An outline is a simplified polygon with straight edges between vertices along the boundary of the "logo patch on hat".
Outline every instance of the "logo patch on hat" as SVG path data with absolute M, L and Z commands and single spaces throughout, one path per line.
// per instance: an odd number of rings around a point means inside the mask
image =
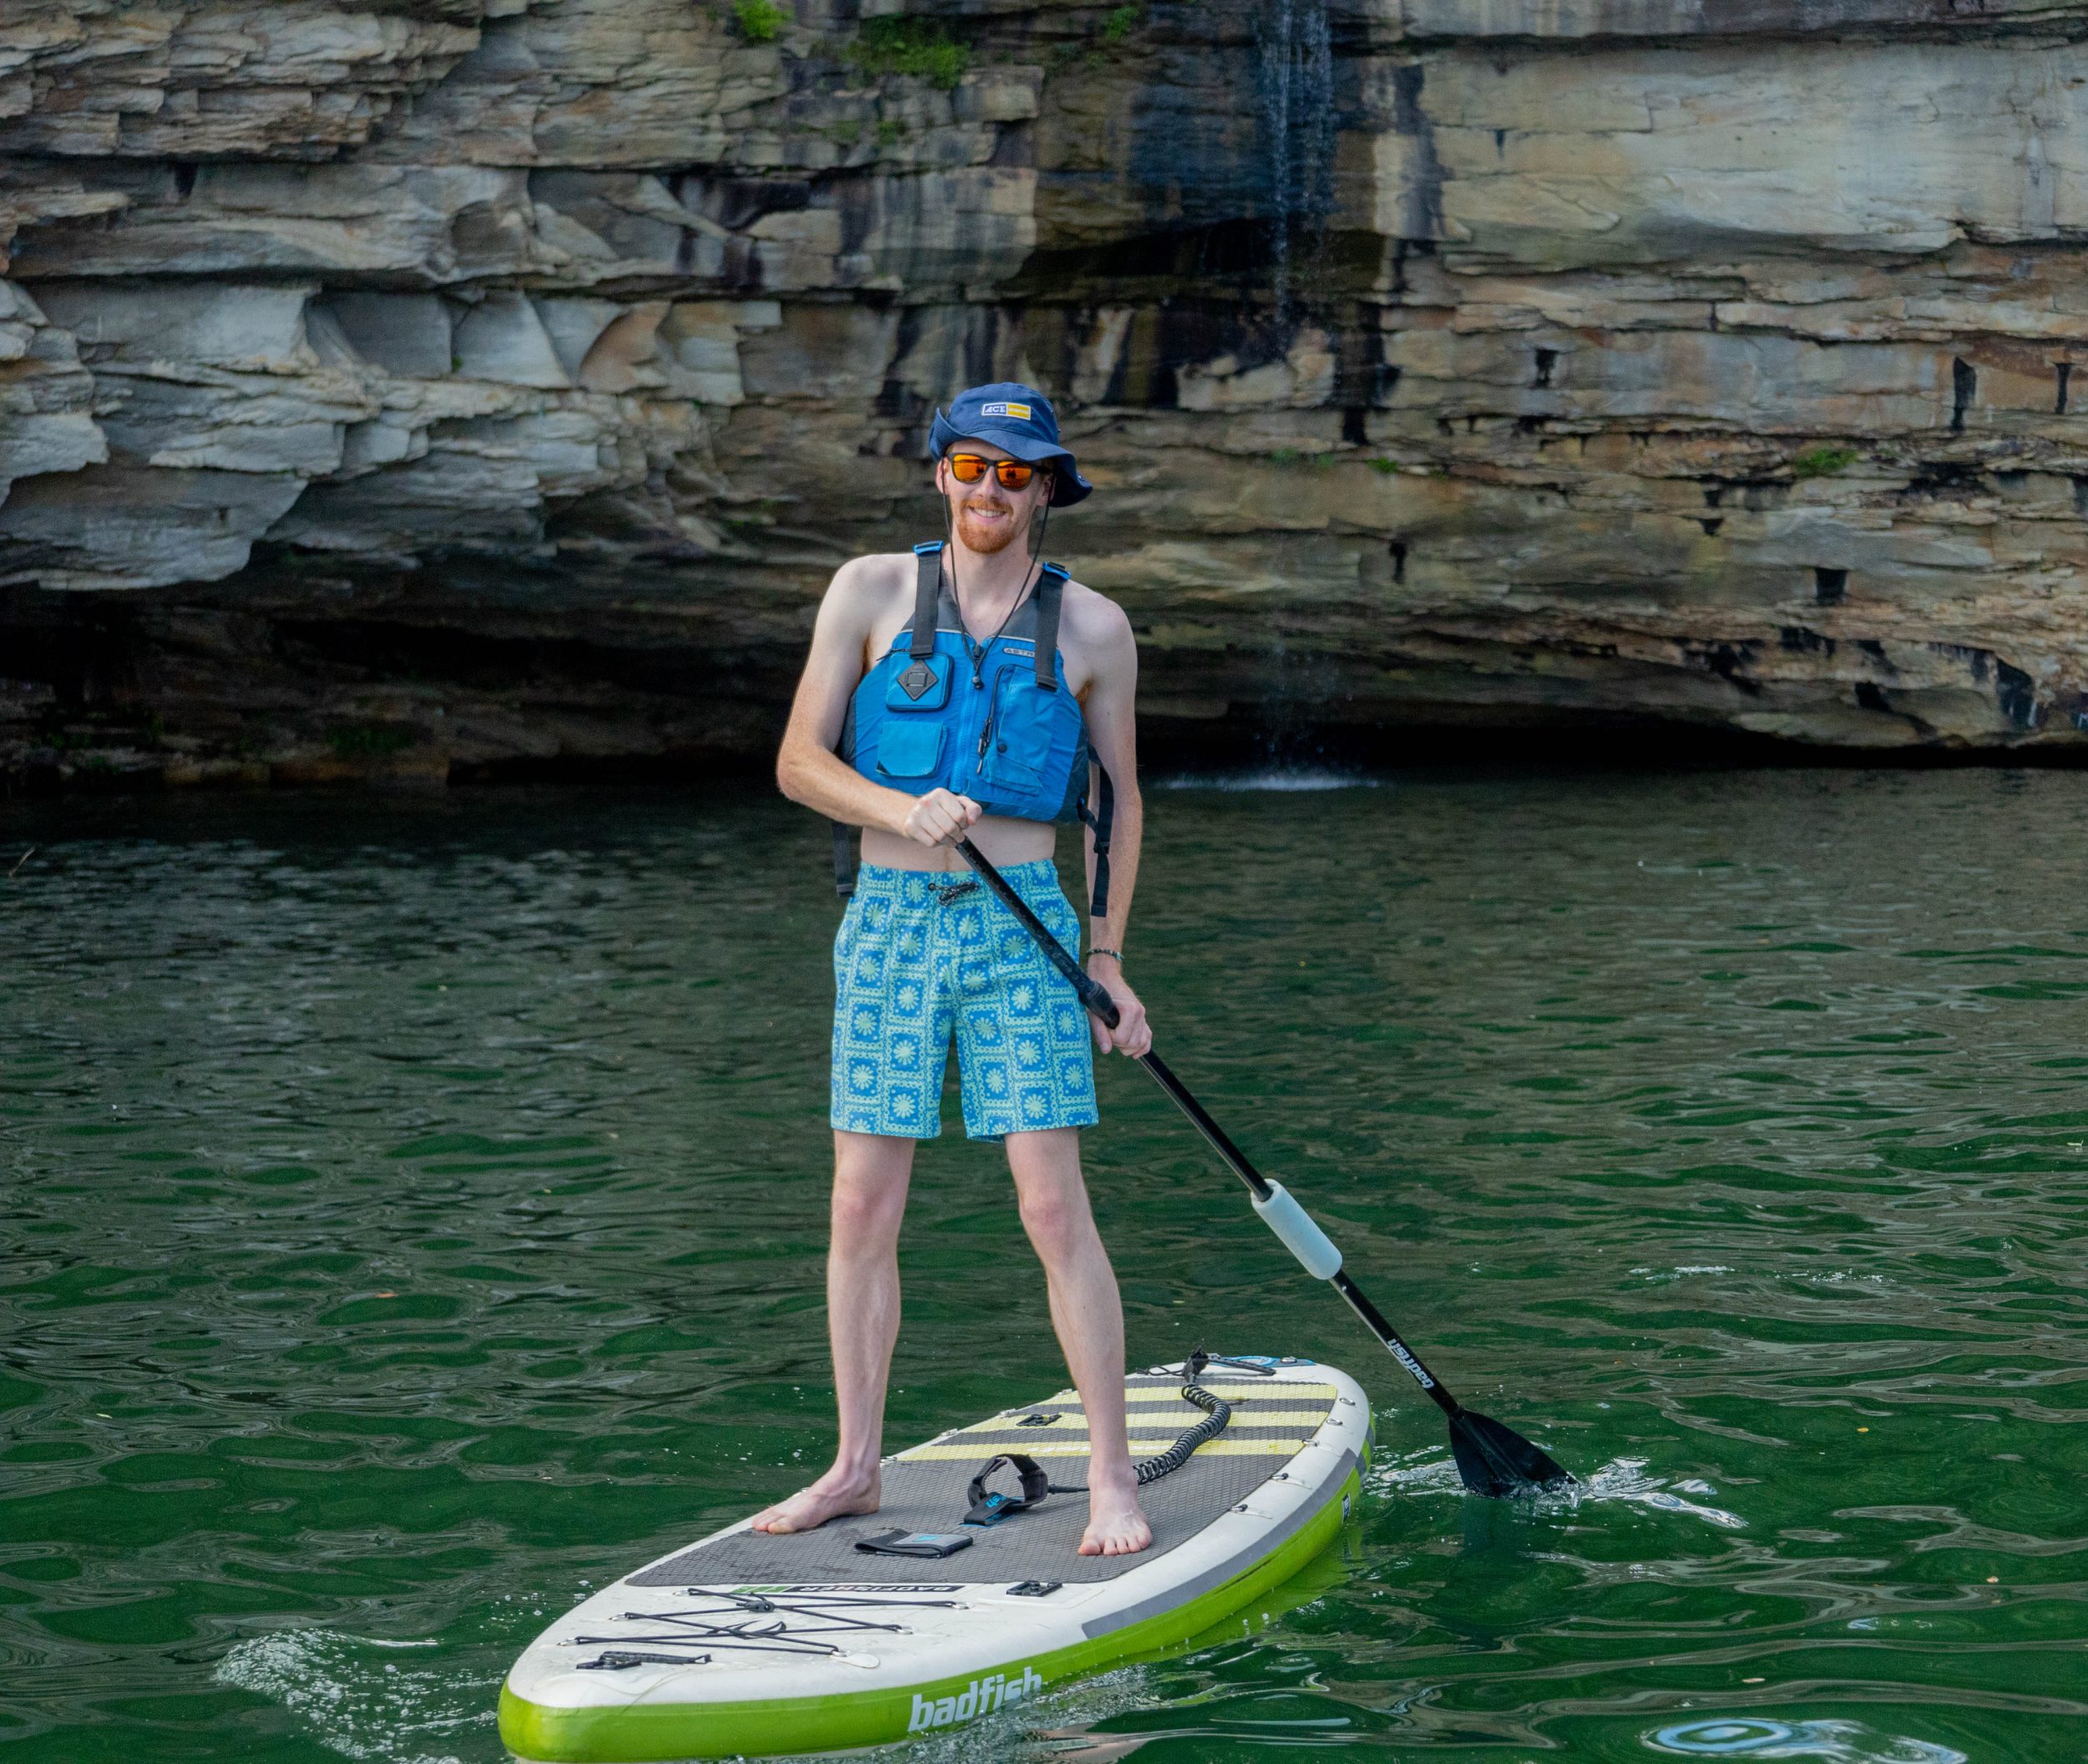
M 1027 421 L 1031 416 L 1031 407 L 1026 403 L 996 402 L 986 403 L 981 407 L 981 415 L 986 417 L 1001 416 Z

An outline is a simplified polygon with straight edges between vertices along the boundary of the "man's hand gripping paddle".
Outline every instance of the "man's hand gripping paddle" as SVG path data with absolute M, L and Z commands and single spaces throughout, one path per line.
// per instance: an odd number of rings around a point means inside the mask
M 1366 1326 L 1447 1417 L 1455 1462 L 1467 1489 L 1483 1496 L 1502 1498 L 1569 1488 L 1576 1480 L 1540 1448 L 1499 1422 L 1467 1409 L 1449 1393 L 1343 1270 L 1340 1251 L 1284 1188 L 1259 1173 L 1156 1053 L 1148 1052 L 1139 1062 L 1250 1190 L 1254 1209 L 1310 1275 L 1330 1282 Z M 1009 908 L 1059 971 L 1071 982 L 1086 1008 L 1111 1028 L 1116 1026 L 1119 1012 L 1105 989 L 1089 977 L 968 838 L 960 838 L 955 848 L 984 884 Z

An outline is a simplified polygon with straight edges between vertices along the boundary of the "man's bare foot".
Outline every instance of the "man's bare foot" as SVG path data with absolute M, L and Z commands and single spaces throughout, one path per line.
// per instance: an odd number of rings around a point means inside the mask
M 838 1517 L 872 1513 L 878 1510 L 881 1493 L 879 1472 L 874 1467 L 865 1475 L 853 1475 L 832 1469 L 812 1485 L 756 1515 L 751 1522 L 753 1530 L 775 1534 L 808 1532 Z
M 1090 1480 L 1091 1518 L 1077 1549 L 1082 1555 L 1116 1555 L 1138 1553 L 1150 1547 L 1153 1538 L 1151 1528 L 1137 1500 L 1135 1481 L 1120 1489 L 1095 1484 Z

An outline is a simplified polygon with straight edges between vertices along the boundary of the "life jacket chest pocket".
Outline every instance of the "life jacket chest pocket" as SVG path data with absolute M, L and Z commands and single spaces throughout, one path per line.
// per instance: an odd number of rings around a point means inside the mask
M 918 659 L 909 658 L 892 670 L 886 686 L 884 705 L 888 712 L 940 712 L 948 702 L 955 659 L 946 654 L 936 654 Z
M 1054 721 L 1060 716 L 1063 687 L 1054 692 L 1039 688 L 1029 656 L 1023 655 L 1001 668 L 995 680 L 991 722 L 983 731 L 979 769 L 986 781 L 1011 793 L 1034 791 L 1041 782 L 1043 769 L 1053 752 Z
M 876 768 L 879 774 L 894 778 L 918 779 L 935 777 L 941 765 L 945 727 L 940 720 L 910 721 L 902 717 L 888 717 L 879 731 L 876 746 Z

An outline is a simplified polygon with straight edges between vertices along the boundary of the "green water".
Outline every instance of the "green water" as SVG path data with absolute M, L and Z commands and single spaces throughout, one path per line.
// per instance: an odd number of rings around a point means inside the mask
M 1285 1176 L 1347 1248 L 1351 1269 L 1466 1399 L 1528 1432 L 1589 1481 L 1586 1498 L 1532 1512 L 1461 1498 L 1434 1412 L 1326 1292 L 1304 1279 L 1137 1069 L 1113 1063 L 1088 1164 L 1141 1361 L 1212 1347 L 1315 1355 L 1358 1371 L 1381 1406 L 1374 1494 L 1308 1601 L 1174 1661 L 1118 1672 L 913 1754 L 925 1760 L 1231 1760 L 1317 1747 L 1384 1758 L 2065 1760 L 2088 1753 L 2088 1442 L 2081 1245 L 2088 1217 L 2088 777 L 1969 772 L 1389 779 L 1346 790 L 1156 789 L 1133 952 L 1165 1054 L 1266 1169 Z M 0 1737 L 19 1760 L 494 1760 L 499 1677 L 528 1637 L 577 1594 L 799 1483 L 831 1446 L 820 1304 L 830 896 L 822 829 L 762 798 L 531 793 L 0 807 L 0 870 L 40 847 L 0 890 Z M 993 1154 L 950 1137 L 921 1157 L 905 1253 L 910 1292 L 891 1417 L 897 1443 L 1058 1384 L 1040 1286 Z

